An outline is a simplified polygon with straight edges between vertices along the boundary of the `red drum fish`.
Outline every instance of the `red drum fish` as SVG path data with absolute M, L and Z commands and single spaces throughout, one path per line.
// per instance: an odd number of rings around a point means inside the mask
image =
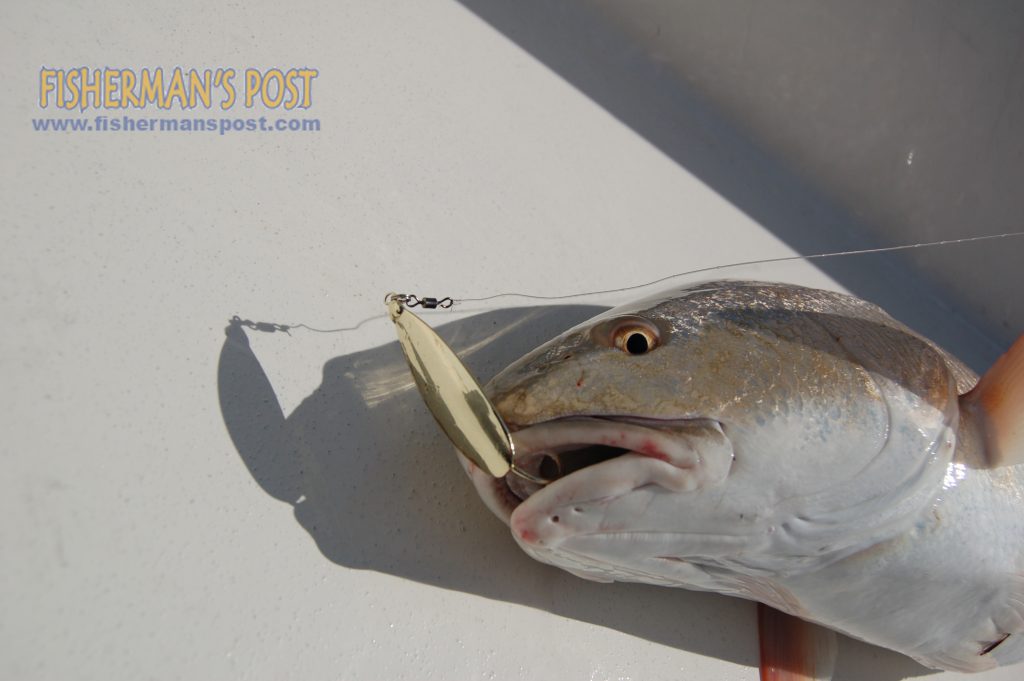
M 723 281 L 703 284 L 611 310 L 556 337 L 503 370 L 484 389 L 510 433 L 520 474 L 494 477 L 464 456 L 460 459 L 486 505 L 509 526 L 515 540 L 531 557 L 591 580 L 637 582 L 710 591 L 751 599 L 774 608 L 762 610 L 762 665 L 803 669 L 809 676 L 826 677 L 830 646 L 824 643 L 803 662 L 794 661 L 820 628 L 806 625 L 811 634 L 774 635 L 769 630 L 789 615 L 905 654 L 932 668 L 977 671 L 1024 660 L 1024 337 L 979 380 L 964 364 L 868 302 L 840 293 L 772 283 Z

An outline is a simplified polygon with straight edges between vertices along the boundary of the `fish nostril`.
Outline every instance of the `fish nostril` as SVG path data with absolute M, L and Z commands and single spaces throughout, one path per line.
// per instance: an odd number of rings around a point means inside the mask
M 551 517 L 551 521 L 554 523 L 558 523 L 561 521 L 560 520 L 559 516 L 556 515 Z

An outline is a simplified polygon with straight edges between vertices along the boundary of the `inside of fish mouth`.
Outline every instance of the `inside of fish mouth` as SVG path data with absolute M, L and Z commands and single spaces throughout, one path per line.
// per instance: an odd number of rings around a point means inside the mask
M 535 453 L 525 467 L 528 472 L 552 482 L 583 469 L 609 460 L 632 451 L 625 448 L 596 444 L 581 444 L 564 445 Z M 518 499 L 524 500 L 543 487 L 542 486 L 515 475 L 505 475 L 505 481 L 509 489 Z
M 543 447 L 536 447 L 537 441 L 516 452 L 516 467 L 531 475 L 547 480 L 550 484 L 586 468 L 603 463 L 634 451 L 626 448 L 597 444 L 586 435 L 577 440 L 566 440 L 551 443 Z M 719 422 L 705 417 L 685 416 L 678 418 L 655 418 L 621 415 L 589 415 L 581 414 L 540 422 L 527 426 L 509 423 L 509 428 L 514 440 L 518 440 L 517 435 L 528 429 L 563 424 L 593 424 L 598 431 L 619 425 L 635 427 L 670 435 L 685 432 L 692 433 L 697 429 L 720 428 Z M 533 494 L 542 489 L 544 485 L 511 473 L 495 480 L 496 490 L 512 509 Z

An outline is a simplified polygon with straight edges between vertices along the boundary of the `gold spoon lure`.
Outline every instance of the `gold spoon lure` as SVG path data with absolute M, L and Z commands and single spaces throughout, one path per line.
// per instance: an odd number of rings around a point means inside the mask
M 453 301 L 449 298 L 438 299 L 390 292 L 385 298 L 390 318 L 395 325 L 400 344 L 423 400 L 446 435 L 459 450 L 478 466 L 494 477 L 499 478 L 511 473 L 537 484 L 546 484 L 550 481 L 531 474 L 515 466 L 515 448 L 508 428 L 469 371 L 447 344 L 424 322 L 407 308 L 419 306 L 428 309 L 452 307 Z

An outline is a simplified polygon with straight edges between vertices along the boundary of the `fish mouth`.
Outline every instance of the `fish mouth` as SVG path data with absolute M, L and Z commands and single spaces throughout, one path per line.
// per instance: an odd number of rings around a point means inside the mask
M 463 456 L 463 464 L 488 507 L 505 522 L 509 524 L 512 512 L 532 495 L 546 487 L 555 490 L 563 481 L 584 471 L 592 472 L 597 468 L 625 455 L 633 455 L 657 460 L 674 468 L 691 469 L 695 466 L 695 457 L 692 445 L 681 434 L 716 422 L 706 419 L 687 418 L 667 420 L 628 416 L 579 415 L 560 418 L 520 427 L 510 424 L 509 428 L 514 445 L 516 467 L 532 475 L 552 481 L 545 486 L 511 473 L 501 478 L 492 478 L 471 464 Z

